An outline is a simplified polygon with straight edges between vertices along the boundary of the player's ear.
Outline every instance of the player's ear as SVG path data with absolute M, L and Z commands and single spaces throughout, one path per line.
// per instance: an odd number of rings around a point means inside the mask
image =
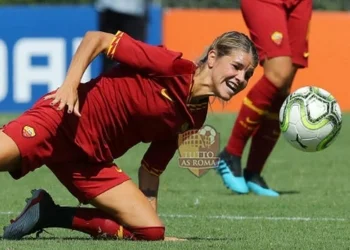
M 217 58 L 217 52 L 215 50 L 211 50 L 208 52 L 207 63 L 209 68 L 212 68 L 213 67 L 215 62 Z

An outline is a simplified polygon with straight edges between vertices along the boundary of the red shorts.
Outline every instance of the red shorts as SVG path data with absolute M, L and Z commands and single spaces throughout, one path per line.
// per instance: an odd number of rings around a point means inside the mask
M 65 187 L 69 190 L 71 194 L 77 198 L 81 203 L 86 204 L 92 199 L 110 189 L 121 184 L 126 181 L 130 179 L 128 175 L 124 172 L 114 163 L 96 164 L 82 163 L 78 164 L 72 163 L 68 163 L 64 165 L 52 165 L 48 166 L 51 170 Z
M 293 63 L 301 67 L 307 67 L 309 54 L 308 45 L 309 24 L 311 19 L 312 11 L 312 0 L 241 0 L 241 8 L 244 20 L 249 30 L 251 38 L 255 44 L 258 50 L 261 64 L 266 58 L 272 58 L 282 56 L 291 56 Z
M 19 149 L 21 156 L 21 167 L 18 171 L 10 173 L 15 179 L 19 179 L 35 169 L 45 165 L 54 173 L 61 182 L 80 202 L 84 203 L 115 186 L 131 179 L 113 163 L 94 163 L 88 160 L 88 156 L 66 136 L 60 129 L 54 128 L 53 123 L 49 123 L 46 118 L 40 118 L 45 114 L 36 115 L 33 113 L 26 113 L 3 127 L 3 132 L 9 136 L 16 144 Z

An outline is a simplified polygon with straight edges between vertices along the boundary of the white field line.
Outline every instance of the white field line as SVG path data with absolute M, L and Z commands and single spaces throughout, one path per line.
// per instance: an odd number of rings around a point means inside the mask
M 11 211 L 5 212 L 7 211 L 0 211 L 0 215 L 9 215 L 16 214 L 16 212 Z
M 348 219 L 344 218 L 319 217 L 276 217 L 270 216 L 272 217 L 266 216 L 247 216 L 225 215 L 213 215 L 205 216 L 186 214 L 188 215 L 182 214 L 161 214 L 160 216 L 164 218 L 181 218 L 198 219 L 202 219 L 223 220 L 260 220 L 281 221 L 348 221 Z
M 204 216 L 188 214 L 160 214 L 160 217 L 167 218 L 172 218 L 195 219 L 200 219 L 223 220 L 258 220 L 281 221 L 329 221 L 342 222 L 349 221 L 349 219 L 343 218 L 321 217 L 290 217 L 256 216 L 249 216 L 227 215 L 212 215 Z M 0 211 L 0 215 L 18 215 L 19 213 L 20 212 L 8 211 Z

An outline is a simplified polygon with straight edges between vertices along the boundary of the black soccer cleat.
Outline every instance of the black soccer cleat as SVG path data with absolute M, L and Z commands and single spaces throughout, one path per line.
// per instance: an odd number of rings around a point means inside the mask
M 43 230 L 44 224 L 52 213 L 50 212 L 55 210 L 56 205 L 53 200 L 51 196 L 44 190 L 41 189 L 31 190 L 32 197 L 26 200 L 27 203 L 24 209 L 16 219 L 12 220 L 10 225 L 4 227 L 3 239 L 12 240 L 20 240 L 25 236 L 30 234 L 37 233 L 37 237 Z

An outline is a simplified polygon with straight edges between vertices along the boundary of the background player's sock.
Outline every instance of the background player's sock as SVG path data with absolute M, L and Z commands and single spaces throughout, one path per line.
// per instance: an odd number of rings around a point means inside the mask
M 264 165 L 267 159 L 271 153 L 280 135 L 279 116 L 279 110 L 285 100 L 286 96 L 278 96 L 273 102 L 268 114 L 261 121 L 260 125 L 257 129 L 252 138 L 252 140 L 249 155 L 248 157 L 246 170 L 251 173 L 258 174 L 262 172 Z
M 271 107 L 272 103 L 279 91 L 280 90 L 264 76 L 263 76 L 249 92 L 247 96 L 244 100 L 232 131 L 232 133 L 226 148 L 227 152 L 233 155 L 241 157 L 245 146 L 249 138 L 255 130 L 259 125 L 262 118 L 267 112 L 267 110 Z

